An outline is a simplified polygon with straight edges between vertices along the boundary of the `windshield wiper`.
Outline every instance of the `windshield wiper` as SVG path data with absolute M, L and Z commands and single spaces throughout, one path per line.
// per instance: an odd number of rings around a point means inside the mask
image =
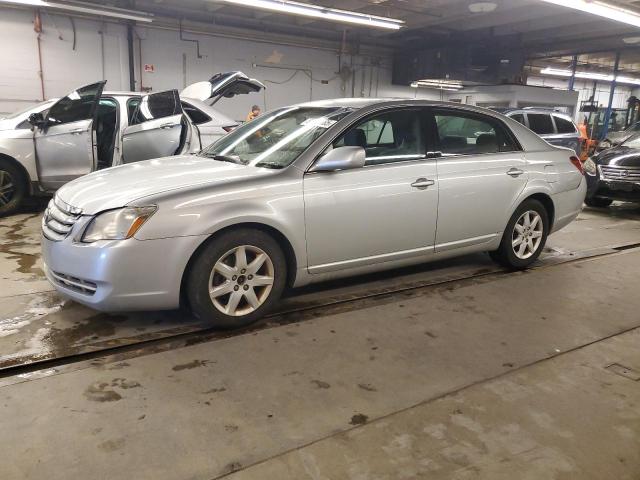
M 273 162 L 266 162 L 262 161 L 255 164 L 256 167 L 260 167 L 274 169 L 280 169 L 284 167 L 281 164 Z
M 220 161 L 238 164 L 242 164 L 242 162 L 240 158 L 231 156 L 211 153 L 204 153 L 203 155 L 208 158 L 211 158 L 215 160 Z

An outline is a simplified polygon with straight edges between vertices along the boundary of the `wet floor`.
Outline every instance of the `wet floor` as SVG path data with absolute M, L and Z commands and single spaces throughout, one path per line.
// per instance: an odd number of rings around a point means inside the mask
M 37 203 L 30 210 L 0 221 L 0 369 L 38 361 L 97 351 L 110 347 L 134 344 L 141 341 L 169 337 L 182 333 L 204 330 L 208 326 L 183 311 L 163 312 L 140 312 L 111 315 L 98 312 L 59 297 L 44 278 L 39 251 L 39 234 L 42 205 Z M 502 271 L 485 255 L 475 255 L 453 260 L 379 274 L 316 285 L 290 292 L 270 321 L 287 312 L 299 312 L 322 305 L 335 304 L 353 299 L 440 283 L 478 277 Z M 592 254 L 605 253 L 614 248 L 640 241 L 640 209 L 630 204 L 620 204 L 606 210 L 586 209 L 577 221 L 551 237 L 541 261 L 541 265 Z M 289 313 L 286 322 L 295 321 L 297 317 Z

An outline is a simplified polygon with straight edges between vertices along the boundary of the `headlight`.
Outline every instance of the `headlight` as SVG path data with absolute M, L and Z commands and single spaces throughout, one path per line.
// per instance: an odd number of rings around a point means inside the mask
M 86 229 L 82 237 L 82 242 L 90 243 L 100 240 L 118 240 L 127 239 L 133 236 L 139 229 L 153 214 L 157 210 L 157 206 L 149 206 L 145 207 L 127 207 L 119 209 L 107 211 L 96 216 L 90 223 Z
M 595 176 L 597 172 L 597 168 L 595 162 L 590 158 L 589 158 L 584 162 L 583 167 L 586 173 L 592 176 Z

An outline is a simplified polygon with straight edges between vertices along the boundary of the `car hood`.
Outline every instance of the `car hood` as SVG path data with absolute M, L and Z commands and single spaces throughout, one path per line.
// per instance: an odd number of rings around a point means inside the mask
M 600 152 L 595 159 L 597 164 L 602 165 L 622 166 L 635 167 L 640 167 L 640 149 L 632 148 L 623 145 L 612 148 Z
M 220 185 L 244 180 L 255 177 L 273 174 L 276 170 L 228 163 L 193 155 L 167 157 L 144 161 L 111 168 L 81 177 L 63 186 L 57 193 L 58 198 L 69 205 L 82 209 L 83 214 L 91 215 L 105 210 L 122 207 L 148 196 L 156 195 L 175 190 L 197 188 L 207 185 Z

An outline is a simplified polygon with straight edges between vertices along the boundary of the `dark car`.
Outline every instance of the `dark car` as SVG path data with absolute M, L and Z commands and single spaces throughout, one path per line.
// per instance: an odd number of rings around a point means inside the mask
M 501 109 L 500 112 L 526 126 L 551 144 L 558 146 L 570 148 L 580 155 L 582 147 L 582 140 L 578 129 L 571 117 L 563 113 L 551 109 L 526 107 L 521 109 Z
M 599 207 L 607 207 L 615 200 L 634 202 L 640 202 L 640 134 L 633 136 L 618 146 L 600 152 L 587 160 L 584 165 L 587 179 L 588 189 L 585 203 L 590 206 Z

